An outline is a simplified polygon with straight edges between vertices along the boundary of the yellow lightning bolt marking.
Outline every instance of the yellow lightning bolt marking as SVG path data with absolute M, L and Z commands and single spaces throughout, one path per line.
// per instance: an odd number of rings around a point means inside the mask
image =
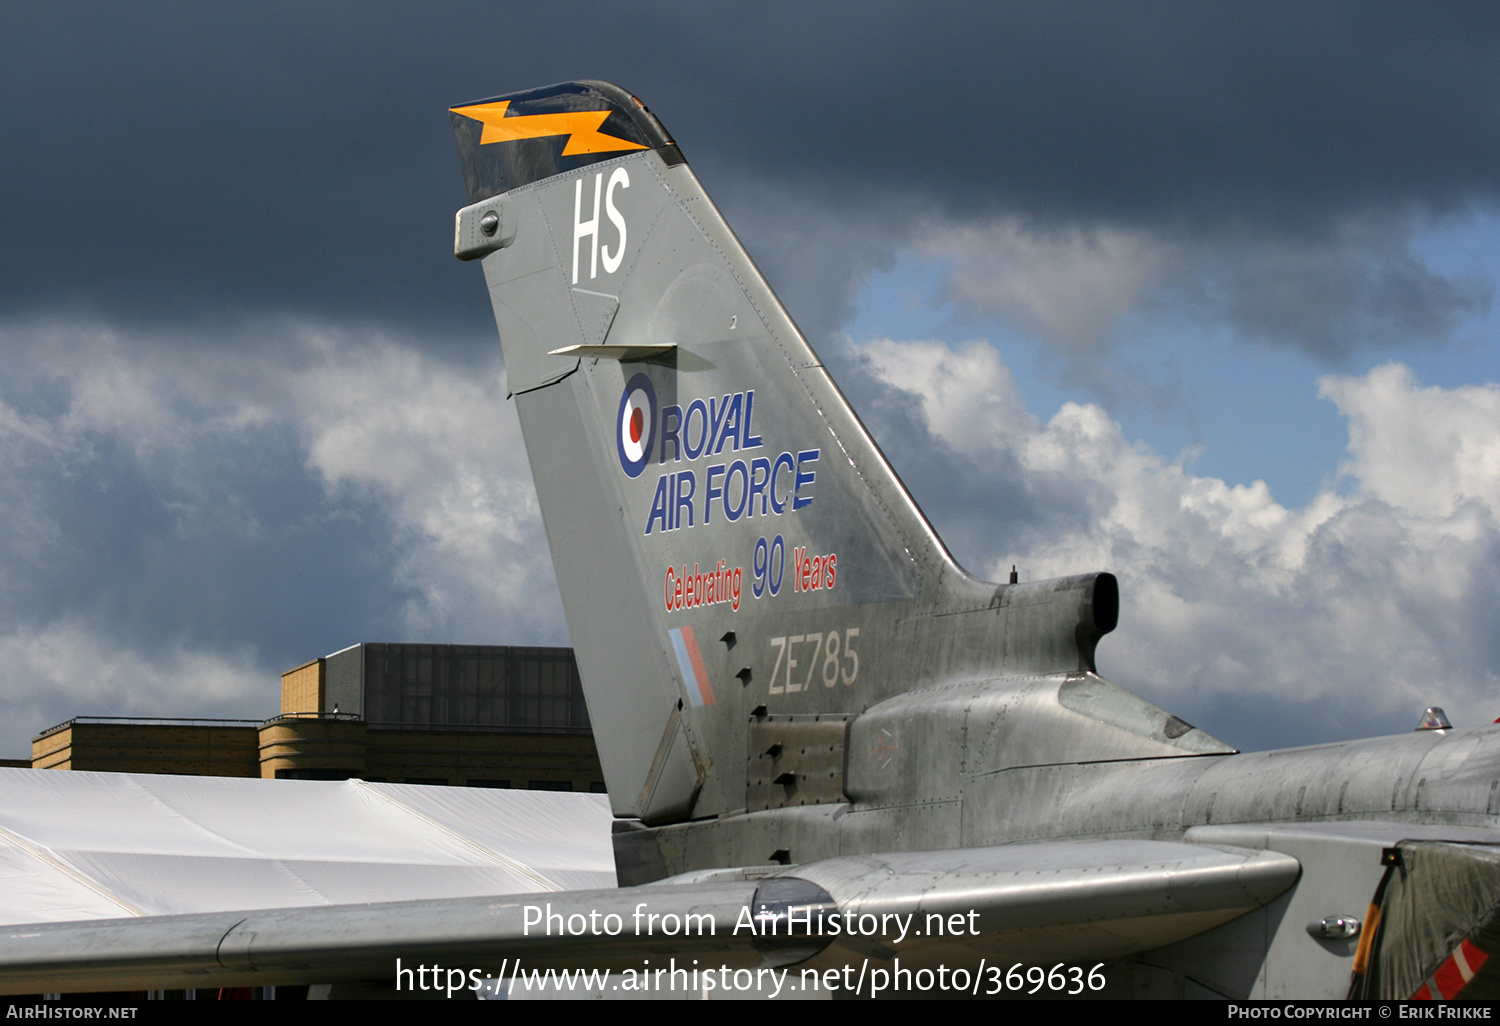
M 514 140 L 566 135 L 570 137 L 562 152 L 563 156 L 642 149 L 646 146 L 601 133 L 600 128 L 611 112 L 606 110 L 514 116 L 506 116 L 510 101 L 449 109 L 454 112 L 483 124 L 480 145 Z

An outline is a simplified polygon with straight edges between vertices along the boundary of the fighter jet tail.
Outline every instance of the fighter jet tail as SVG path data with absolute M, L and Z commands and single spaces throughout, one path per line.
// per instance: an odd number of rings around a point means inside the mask
M 451 114 L 471 203 L 456 215 L 455 253 L 483 265 L 614 810 L 659 824 L 745 809 L 782 792 L 789 772 L 803 802 L 842 799 L 844 725 L 855 714 L 915 689 L 950 681 L 1091 672 L 1096 642 L 1116 625 L 1119 592 L 1109 573 L 1024 584 L 994 584 L 975 579 L 956 565 L 656 118 L 630 94 L 604 82 L 575 82 L 457 106 Z M 820 757 L 794 771 L 777 772 L 775 722 L 815 718 Z

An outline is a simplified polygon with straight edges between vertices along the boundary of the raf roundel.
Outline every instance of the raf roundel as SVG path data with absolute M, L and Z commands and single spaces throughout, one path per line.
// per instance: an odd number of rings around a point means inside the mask
M 636 478 L 643 472 L 650 455 L 655 426 L 656 400 L 653 386 L 645 373 L 638 373 L 628 381 L 622 393 L 616 425 L 617 447 L 621 466 L 628 477 Z

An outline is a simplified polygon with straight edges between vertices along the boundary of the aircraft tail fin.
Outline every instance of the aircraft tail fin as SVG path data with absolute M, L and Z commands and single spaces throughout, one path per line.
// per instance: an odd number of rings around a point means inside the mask
M 1029 584 L 991 584 L 958 568 L 655 117 L 628 92 L 604 82 L 575 82 L 454 107 L 452 117 L 471 203 L 456 215 L 455 253 L 483 265 L 615 813 L 660 823 L 746 808 L 757 722 L 783 715 L 841 722 L 884 699 L 944 680 L 1092 671 L 1094 646 L 1116 624 L 1118 599 L 1114 577 L 1104 573 Z

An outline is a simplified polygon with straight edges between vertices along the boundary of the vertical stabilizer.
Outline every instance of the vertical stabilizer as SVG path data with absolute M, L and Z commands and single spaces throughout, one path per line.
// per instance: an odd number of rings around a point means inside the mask
M 628 92 L 606 83 L 577 82 L 454 107 L 452 117 L 472 203 L 456 217 L 455 250 L 462 259 L 481 257 L 614 808 L 617 814 L 662 823 L 745 808 L 749 724 L 766 714 L 841 715 L 954 674 L 990 676 L 1091 669 L 1094 642 L 1114 625 L 1117 597 L 1109 574 L 1014 586 L 978 582 L 955 565 L 657 120 Z

